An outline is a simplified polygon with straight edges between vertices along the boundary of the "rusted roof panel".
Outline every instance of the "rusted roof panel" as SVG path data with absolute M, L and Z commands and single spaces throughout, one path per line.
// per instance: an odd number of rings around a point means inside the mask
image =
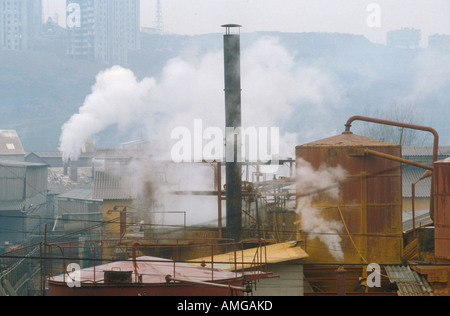
M 375 139 L 350 133 L 345 133 L 327 138 L 306 144 L 297 147 L 322 146 L 336 146 L 351 147 L 355 146 L 357 147 L 361 146 L 380 147 L 400 147 L 397 145 L 376 139 Z
M 423 296 L 430 295 L 433 291 L 430 285 L 427 281 L 425 277 L 420 275 L 415 271 L 408 266 L 386 266 L 385 269 L 389 278 L 391 283 L 396 283 L 398 288 L 398 292 L 399 296 Z

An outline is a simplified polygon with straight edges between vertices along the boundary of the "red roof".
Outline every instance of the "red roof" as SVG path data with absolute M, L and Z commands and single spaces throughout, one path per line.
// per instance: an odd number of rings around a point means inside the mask
M 190 264 L 175 262 L 171 260 L 156 257 L 146 256 L 136 258 L 137 268 L 137 273 L 142 279 L 142 284 L 157 284 L 166 283 L 166 276 L 170 275 L 174 278 L 178 278 L 196 282 L 202 282 L 228 280 L 242 278 L 242 274 L 203 267 Z M 132 282 L 134 283 L 136 279 L 134 261 L 132 259 L 125 261 L 119 261 L 93 267 L 82 269 L 80 272 L 80 280 L 81 284 L 96 283 L 104 283 L 104 271 L 124 271 L 132 272 Z M 67 274 L 63 274 L 55 277 L 51 277 L 50 280 L 56 282 L 65 282 L 70 280 Z

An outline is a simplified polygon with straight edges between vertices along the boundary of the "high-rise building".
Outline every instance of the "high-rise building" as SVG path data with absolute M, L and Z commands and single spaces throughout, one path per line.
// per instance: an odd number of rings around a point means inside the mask
M 127 65 L 128 59 L 128 51 L 140 48 L 140 0 L 67 0 L 67 14 L 68 46 L 67 51 L 68 55 L 74 58 L 100 62 L 107 64 Z
M 31 49 L 42 28 L 42 0 L 0 0 L 0 49 L 19 50 Z
M 442 34 L 434 34 L 434 35 L 428 37 L 428 44 L 430 48 L 441 50 L 445 50 L 450 51 L 450 35 Z
M 398 48 L 417 48 L 420 46 L 421 36 L 421 31 L 417 29 L 409 28 L 402 28 L 402 29 L 390 31 L 387 34 L 387 45 Z

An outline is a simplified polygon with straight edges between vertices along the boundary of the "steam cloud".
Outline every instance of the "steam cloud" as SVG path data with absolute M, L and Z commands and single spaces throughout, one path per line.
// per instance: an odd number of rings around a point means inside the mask
M 332 200 L 337 202 L 339 198 L 339 188 L 338 183 L 346 178 L 346 171 L 340 166 L 334 168 L 323 165 L 316 171 L 308 162 L 300 158 L 297 161 L 296 178 L 297 192 L 302 195 L 297 200 L 298 204 L 296 212 L 301 216 L 302 230 L 308 233 L 311 239 L 316 238 L 325 243 L 333 257 L 338 261 L 344 260 L 344 254 L 342 249 L 340 233 L 343 228 L 343 224 L 337 221 L 327 220 L 322 216 L 322 211 L 314 205 L 313 199 L 317 192 L 324 194 Z
M 139 133 L 148 140 L 154 141 L 151 148 L 159 148 L 151 154 L 161 154 L 164 150 L 166 159 L 171 149 L 163 146 L 171 142 L 171 130 L 177 126 L 192 127 L 194 119 L 202 118 L 204 127 L 211 126 L 224 127 L 223 60 L 223 52 L 215 52 L 203 55 L 194 62 L 189 62 L 179 57 L 169 61 L 164 68 L 158 81 L 154 78 L 145 78 L 140 82 L 130 70 L 115 66 L 98 74 L 91 93 L 80 108 L 79 113 L 75 114 L 63 125 L 59 148 L 65 160 L 77 160 L 81 149 L 87 139 L 111 127 L 116 127 L 120 130 L 140 129 Z M 294 55 L 281 46 L 276 38 L 262 38 L 242 52 L 242 82 L 243 86 L 242 107 L 242 116 L 243 126 L 268 127 L 280 127 L 280 149 L 287 149 L 279 155 L 291 156 L 297 143 L 297 131 L 293 133 L 282 129 L 294 112 L 312 104 L 320 111 L 321 104 L 328 100 L 339 99 L 339 93 L 336 89 L 337 84 L 325 73 L 311 66 L 302 66 L 295 63 Z
M 97 75 L 96 82 L 92 89 L 92 93 L 86 98 L 83 106 L 79 109 L 79 113 L 72 116 L 69 121 L 64 124 L 62 128 L 63 132 L 60 138 L 60 145 L 59 150 L 62 152 L 64 161 L 70 160 L 78 160 L 80 153 L 82 147 L 90 136 L 93 136 L 111 126 L 115 125 L 120 129 L 124 129 L 132 123 L 137 121 L 143 113 L 149 92 L 155 84 L 155 80 L 147 78 L 139 83 L 131 71 L 115 66 Z
M 78 160 L 81 149 L 88 138 L 92 137 L 109 128 L 115 128 L 129 132 L 134 129 L 149 143 L 148 155 L 161 160 L 170 160 L 171 145 L 175 142 L 170 138 L 172 129 L 180 126 L 191 128 L 195 119 L 202 119 L 204 128 L 210 126 L 225 127 L 223 52 L 218 51 L 205 54 L 193 60 L 188 61 L 180 57 L 168 61 L 158 79 L 152 78 L 137 79 L 131 70 L 115 66 L 98 74 L 91 93 L 80 108 L 62 128 L 59 150 L 63 153 L 63 160 Z M 295 111 L 304 112 L 314 106 L 316 111 L 323 111 L 322 104 L 339 98 L 338 84 L 322 71 L 311 66 L 297 64 L 293 54 L 281 45 L 276 38 L 267 37 L 257 41 L 242 52 L 242 117 L 243 127 L 280 127 L 280 157 L 292 157 L 301 131 L 289 132 L 283 128 Z M 198 204 L 190 203 L 188 218 L 189 224 L 217 220 L 217 202 L 215 198 L 206 204 L 204 200 L 192 199 Z M 182 171 L 172 175 L 168 182 L 177 183 L 178 187 L 189 186 L 193 191 L 193 176 L 184 177 Z M 205 178 L 196 179 L 197 187 L 204 189 L 212 189 L 213 183 L 210 172 L 205 172 Z M 187 203 L 180 198 L 178 203 L 172 198 L 167 208 L 174 210 L 185 210 Z M 134 164 L 132 173 L 138 173 L 139 166 Z M 205 183 L 211 187 L 205 188 Z

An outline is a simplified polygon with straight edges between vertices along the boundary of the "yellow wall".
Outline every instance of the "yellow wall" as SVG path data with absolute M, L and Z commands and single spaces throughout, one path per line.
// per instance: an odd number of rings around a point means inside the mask
M 415 209 L 418 210 L 426 210 L 430 208 L 430 199 L 428 198 L 415 198 Z M 403 211 L 411 211 L 412 209 L 412 199 L 410 198 L 406 198 L 404 199 L 403 200 Z
M 103 239 L 117 238 L 120 237 L 120 212 L 114 211 L 114 207 L 118 207 L 118 210 L 122 210 L 124 206 L 130 208 L 132 200 L 103 200 L 103 220 L 106 222 L 111 221 L 117 219 L 114 223 L 105 224 L 103 231 Z

